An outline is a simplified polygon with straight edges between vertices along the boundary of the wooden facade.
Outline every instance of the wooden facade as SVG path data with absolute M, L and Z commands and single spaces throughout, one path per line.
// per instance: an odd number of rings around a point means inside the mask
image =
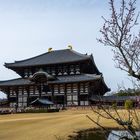
M 5 63 L 6 67 L 14 71 L 21 76 L 21 78 L 4 81 L 0 81 L 0 90 L 7 94 L 9 104 L 12 108 L 16 103 L 20 107 L 25 107 L 30 106 L 30 103 L 38 98 L 45 98 L 51 101 L 56 105 L 65 106 L 74 106 L 89 105 L 89 101 L 91 96 L 97 94 L 102 95 L 109 90 L 104 81 L 102 74 L 98 70 L 94 62 L 92 55 L 87 55 L 81 54 L 69 49 L 61 50 L 49 52 L 32 58 L 21 61 L 16 61 L 13 63 Z

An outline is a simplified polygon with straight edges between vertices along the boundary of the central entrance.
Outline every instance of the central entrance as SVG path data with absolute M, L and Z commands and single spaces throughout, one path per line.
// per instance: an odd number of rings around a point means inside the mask
M 50 93 L 51 90 L 49 86 L 48 85 L 48 81 L 51 80 L 55 80 L 55 78 L 51 75 L 46 72 L 40 70 L 40 71 L 35 73 L 31 78 L 30 81 L 34 82 L 36 85 L 38 92 L 39 92 L 39 96 L 36 98 L 47 98 L 45 96 Z M 53 99 L 50 100 L 53 101 Z

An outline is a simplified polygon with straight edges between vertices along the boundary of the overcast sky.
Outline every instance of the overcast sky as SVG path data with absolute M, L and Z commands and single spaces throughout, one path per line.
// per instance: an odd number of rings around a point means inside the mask
M 100 35 L 99 31 L 103 24 L 103 20 L 100 16 L 109 17 L 109 8 L 107 0 L 0 0 L 0 55 L 0 80 L 6 80 L 16 78 L 19 76 L 16 73 L 4 67 L 3 64 L 6 62 L 12 62 L 16 60 L 20 60 L 32 57 L 48 51 L 48 48 L 51 47 L 55 50 L 62 49 L 66 49 L 68 45 L 72 45 L 74 50 L 83 53 L 93 54 L 96 64 L 99 70 L 103 73 L 106 84 L 113 90 L 111 91 L 117 90 L 118 86 L 116 85 L 124 83 L 126 87 L 130 87 L 131 83 L 128 78 L 128 74 L 114 67 L 113 57 L 113 53 L 109 47 L 105 47 L 101 44 L 97 42 L 96 38 L 99 38 L 101 34 Z M 4 97 L 4 95 L 0 93 L 0 97 Z M 139 0 L 137 5 L 140 5 Z M 140 7 L 137 7 L 139 11 Z

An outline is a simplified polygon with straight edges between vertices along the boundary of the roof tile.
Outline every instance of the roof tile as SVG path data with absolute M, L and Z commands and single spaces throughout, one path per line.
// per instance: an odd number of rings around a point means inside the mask
M 5 66 L 8 67 L 22 67 L 31 66 L 44 65 L 57 64 L 64 63 L 73 62 L 85 60 L 90 58 L 90 56 L 88 55 L 81 54 L 75 51 L 69 49 L 65 49 L 63 50 L 57 50 L 49 52 L 39 55 L 38 56 L 27 59 L 20 61 L 16 61 L 13 63 L 5 63 Z

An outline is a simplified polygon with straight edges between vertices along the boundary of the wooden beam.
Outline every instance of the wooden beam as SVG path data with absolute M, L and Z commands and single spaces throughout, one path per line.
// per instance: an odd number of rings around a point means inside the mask
M 78 83 L 78 106 L 80 106 L 80 83 Z

